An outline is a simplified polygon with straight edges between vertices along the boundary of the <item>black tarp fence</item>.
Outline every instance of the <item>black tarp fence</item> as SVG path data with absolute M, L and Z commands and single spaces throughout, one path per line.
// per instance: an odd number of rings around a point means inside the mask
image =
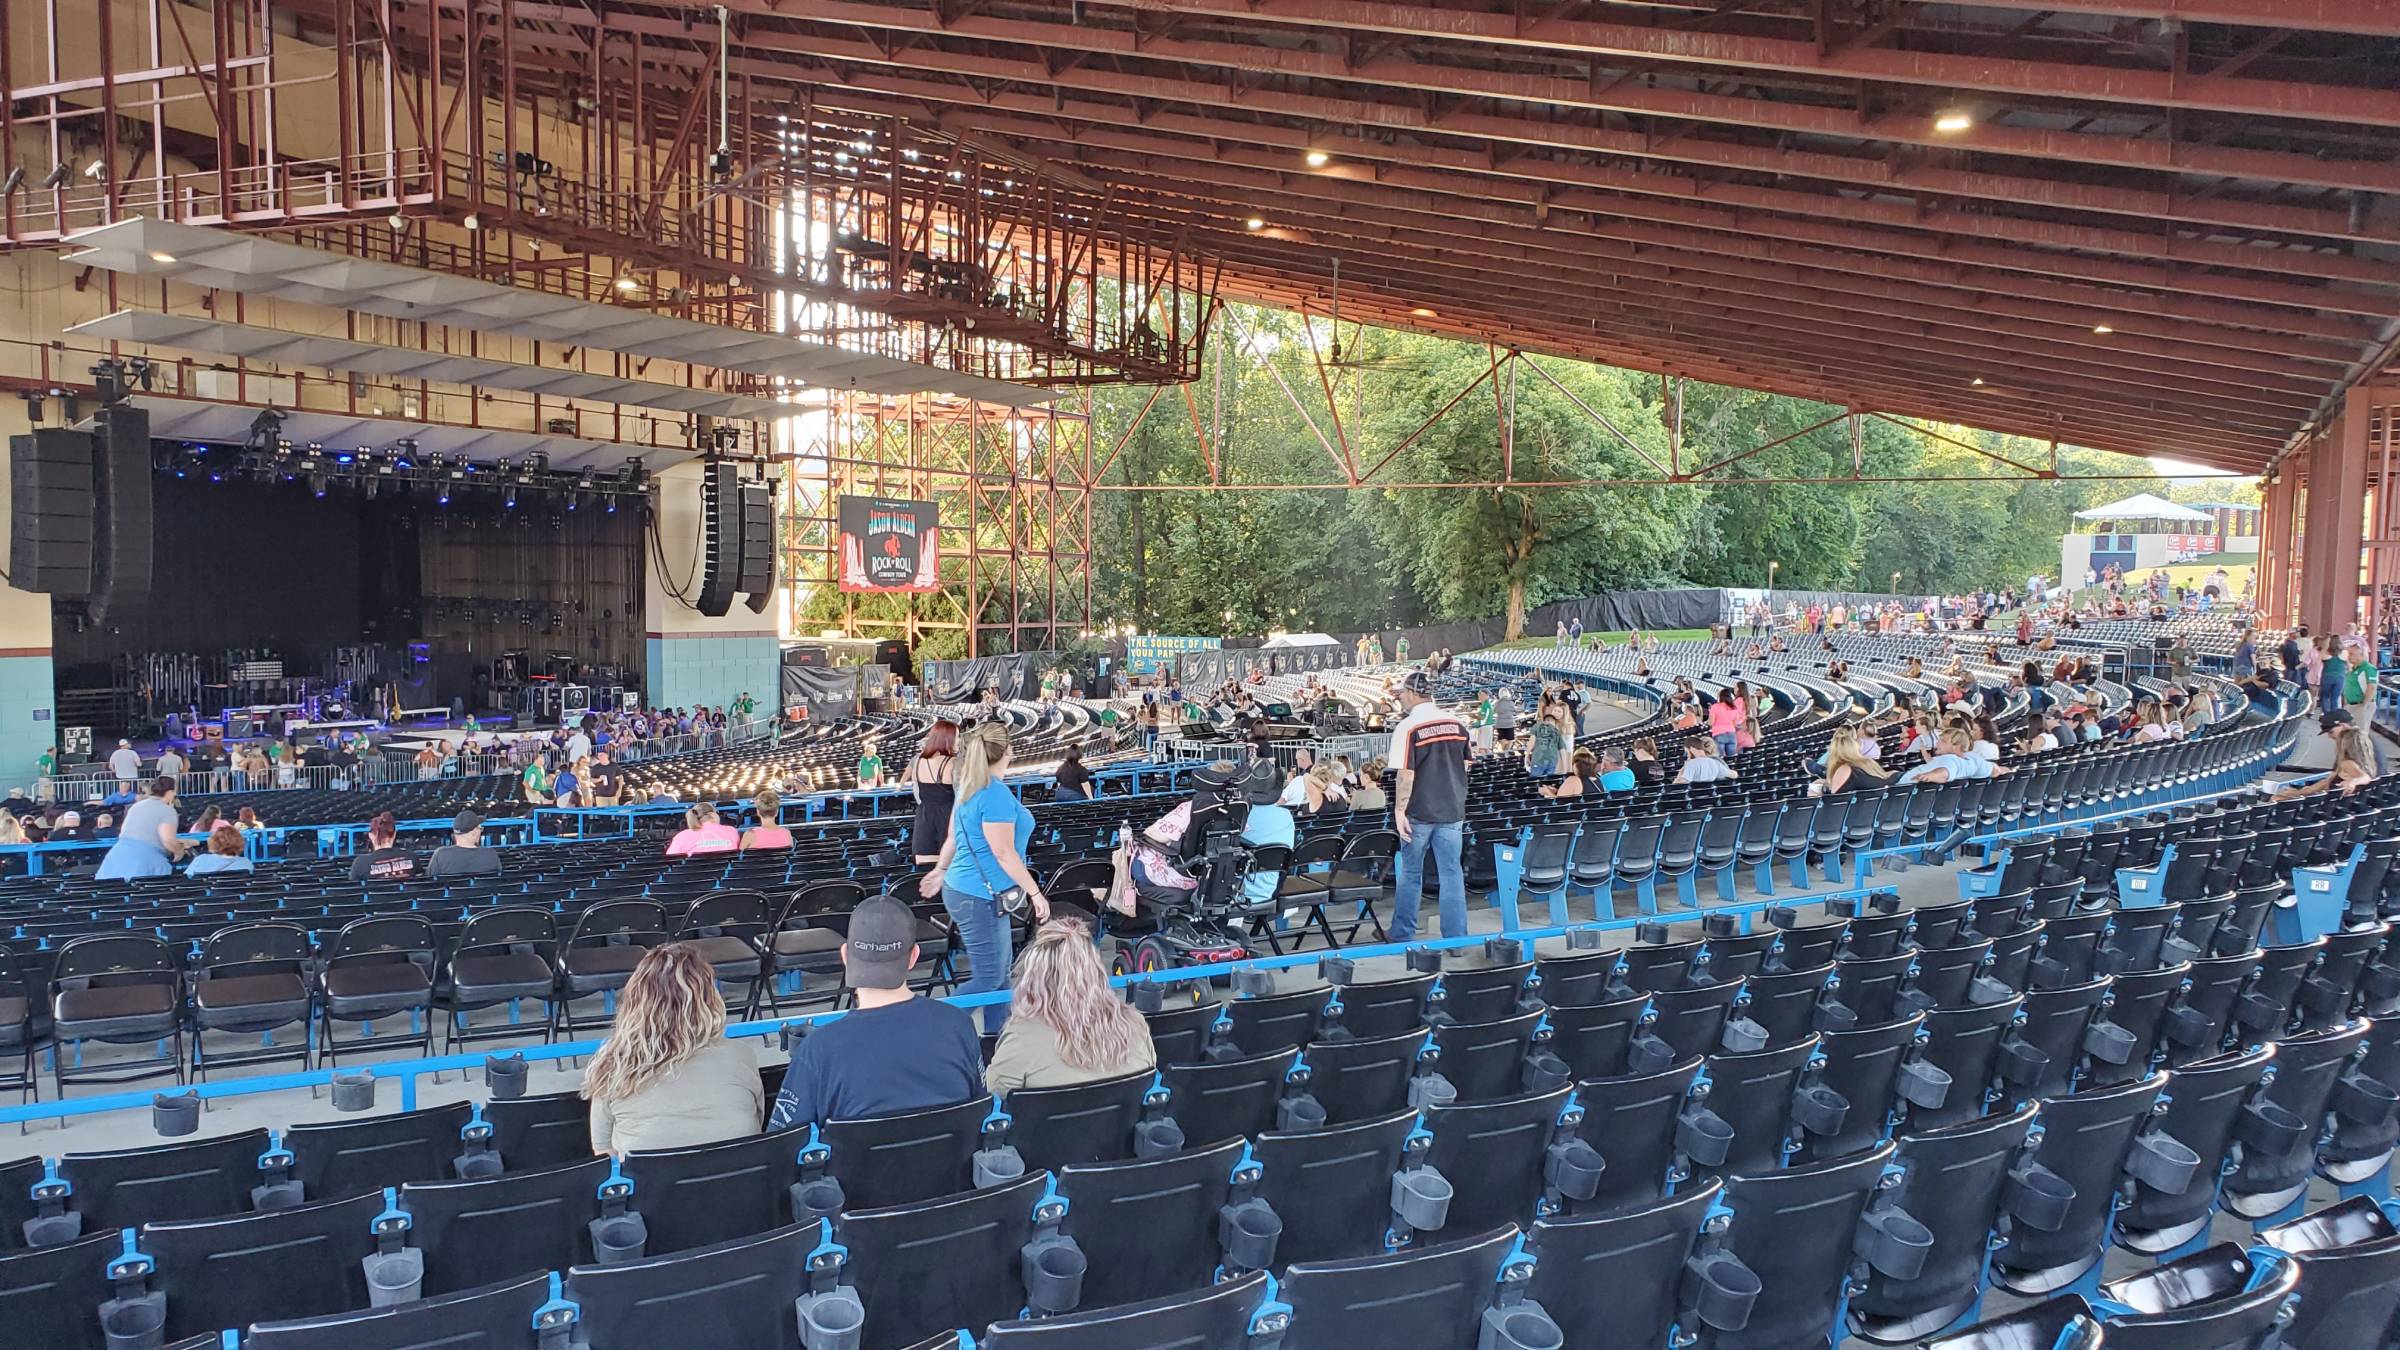
M 812 666 L 789 660 L 788 655 L 781 672 L 782 705 L 786 708 L 805 707 L 811 720 L 855 715 L 859 707 L 862 678 L 870 668 L 863 666 Z
M 1267 649 L 1260 647 L 1181 653 L 1177 659 L 1178 680 L 1189 688 L 1204 690 L 1220 686 L 1226 681 L 1244 679 L 1255 670 L 1271 675 L 1300 674 L 1328 671 L 1353 665 L 1355 658 L 1354 646 L 1346 644 Z
M 1813 605 L 1828 609 L 1838 604 L 1853 610 L 1895 602 L 1908 611 L 1921 611 L 1926 597 L 1919 595 L 1820 590 L 1790 590 L 1779 588 L 1771 592 L 1755 589 L 1726 590 L 1725 616 L 1717 622 L 1733 622 L 1739 629 L 1747 630 L 1749 608 L 1760 598 L 1767 598 L 1778 618 L 1792 605 L 1804 611 Z
M 1057 652 L 1037 651 L 964 659 L 921 663 L 922 688 L 927 701 L 939 703 L 961 703 L 977 701 L 984 689 L 996 687 L 1002 700 L 1037 698 L 1042 674 L 1060 659 Z
M 1720 588 L 1684 588 L 1665 590 L 1612 591 L 1539 605 L 1527 612 L 1524 635 L 1531 638 L 1554 636 L 1560 623 L 1571 624 L 1580 616 L 1585 632 L 1647 630 L 1704 629 L 1722 621 L 1726 593 Z M 1398 637 L 1406 636 L 1411 659 L 1418 659 L 1439 648 L 1462 654 L 1507 640 L 1505 616 L 1494 617 L 1379 632 L 1388 656 L 1396 655 Z M 1354 645 L 1360 634 L 1339 634 L 1345 643 Z

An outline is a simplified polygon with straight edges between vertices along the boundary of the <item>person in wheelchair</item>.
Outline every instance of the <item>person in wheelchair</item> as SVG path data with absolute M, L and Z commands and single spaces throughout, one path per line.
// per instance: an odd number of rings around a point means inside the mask
M 1155 927 L 1163 913 L 1195 908 L 1210 844 L 1240 830 L 1249 812 L 1247 793 L 1239 790 L 1254 781 L 1264 782 L 1269 802 L 1281 788 L 1270 762 L 1258 761 L 1246 766 L 1219 760 L 1192 774 L 1193 796 L 1138 832 L 1123 831 L 1112 857 L 1114 872 L 1107 909 L 1132 924 L 1111 923 L 1111 929 Z

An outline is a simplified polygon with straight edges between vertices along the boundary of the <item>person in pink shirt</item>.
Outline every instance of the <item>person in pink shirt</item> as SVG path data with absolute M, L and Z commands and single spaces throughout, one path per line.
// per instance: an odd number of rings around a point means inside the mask
M 790 831 L 780 824 L 780 795 L 773 788 L 761 788 L 754 794 L 753 805 L 758 824 L 740 835 L 742 851 L 790 849 L 794 843 Z
M 1708 721 L 1710 734 L 1722 756 L 1729 759 L 1737 752 L 1739 735 L 1744 722 L 1745 710 L 1730 690 L 1720 691 L 1708 710 Z
M 735 828 L 722 822 L 713 803 L 704 802 L 693 805 L 686 813 L 686 827 L 671 839 L 665 856 L 676 857 L 740 850 L 742 837 Z

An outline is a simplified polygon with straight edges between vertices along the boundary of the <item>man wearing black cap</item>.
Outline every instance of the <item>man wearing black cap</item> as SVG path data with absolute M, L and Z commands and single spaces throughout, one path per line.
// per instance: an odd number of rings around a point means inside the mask
M 1419 671 L 1408 676 L 1398 694 L 1406 714 L 1394 730 L 1387 758 L 1398 774 L 1393 818 L 1402 842 L 1394 871 L 1395 916 L 1387 932 L 1394 941 L 1407 942 L 1416 934 L 1426 855 L 1431 852 L 1438 875 L 1438 892 L 1442 937 L 1465 937 L 1468 929 L 1461 862 L 1467 774 L 1468 735 L 1462 722 L 1433 700 L 1431 680 Z
M 950 1004 L 916 995 L 906 981 L 918 958 L 916 917 L 904 904 L 885 896 L 862 901 L 851 913 L 841 954 L 845 983 L 855 992 L 855 1010 L 817 1027 L 795 1048 L 767 1127 L 770 1131 L 955 1104 L 984 1094 L 980 1048 L 972 1014 Z
M 470 809 L 461 812 L 455 817 L 452 828 L 453 844 L 438 848 L 432 853 L 427 869 L 428 877 L 438 879 L 463 876 L 496 875 L 502 870 L 498 852 L 480 847 L 484 817 Z

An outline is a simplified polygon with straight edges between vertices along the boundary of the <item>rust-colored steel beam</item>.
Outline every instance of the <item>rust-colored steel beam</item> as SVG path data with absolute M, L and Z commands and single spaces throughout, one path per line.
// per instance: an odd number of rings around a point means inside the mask
M 2154 20 L 2282 28 L 2366 36 L 2400 36 L 2400 0 L 1962 0 L 1973 7 L 2040 14 L 2093 15 Z
M 1594 322 L 1595 307 L 1671 316 L 1704 313 L 1728 321 L 1754 321 L 1870 346 L 1898 343 L 1904 351 L 1953 358 L 1961 381 L 2029 361 L 2129 399 L 2156 398 L 2172 387 L 2176 404 L 2250 420 L 2256 427 L 2288 427 L 2312 410 L 2331 379 L 2279 393 L 2227 382 L 2158 379 L 2092 352 L 2020 337 L 2002 346 L 1920 327 L 1883 324 L 1833 306 L 1786 304 L 1780 307 L 1746 304 L 1711 290 L 1655 281 L 1614 290 L 1562 278 L 1554 283 L 1493 267 L 1455 265 L 1438 244 L 1361 238 L 1358 255 L 1370 262 L 1405 263 L 1411 269 L 1388 284 L 1407 287 L 1410 277 L 1441 278 L 1458 294 L 1510 300 L 1509 315 L 1519 321 L 1549 319 L 1566 329 Z M 1246 241 L 1228 240 L 1223 247 L 1242 257 L 1254 251 Z
M 1249 194 L 1273 190 L 1359 201 L 1372 199 L 1391 208 L 1455 215 L 1465 206 L 1470 218 L 1502 223 L 1531 223 L 1539 214 L 1525 203 L 1493 202 L 1489 195 L 1468 190 L 1467 179 L 1454 179 L 1440 201 L 1427 193 L 1390 187 L 1387 182 L 1351 175 L 1298 173 L 1244 152 L 1177 139 L 1081 128 L 1056 144 L 1071 151 L 1084 146 L 1083 159 L 1136 171 L 1147 169 L 1155 161 L 1092 153 L 1099 148 L 1127 147 L 1143 157 L 1166 156 L 1211 168 L 1176 167 L 1175 176 L 1219 182 L 1237 196 L 1228 201 L 1249 201 Z M 993 119 L 971 113 L 944 113 L 943 118 L 1031 138 L 1043 135 L 1044 127 L 1028 119 Z M 2094 303 L 2072 320 L 2084 327 L 2136 325 L 2108 296 L 2095 294 Z M 2360 330 L 2348 328 L 2353 343 L 2317 350 L 2315 357 L 2345 364 L 2356 360 Z M 1826 278 L 1846 288 L 1856 283 L 1855 259 L 1826 270 Z M 1648 232 L 1630 243 L 1673 238 L 1683 247 L 1704 246 L 1705 236 Z M 2213 319 L 2247 325 L 2262 321 L 2259 314 L 2219 311 Z M 2174 322 L 2156 324 L 2157 333 L 2189 336 L 2188 313 Z M 2259 339 L 2246 325 L 2229 346 L 2254 351 Z M 1988 276 L 1985 295 L 2014 291 L 2012 280 Z M 1963 305 L 1966 312 L 1980 316 L 1988 312 L 1981 296 Z M 1569 228 L 1554 220 L 1543 232 L 1555 235 Z M 1831 255 L 1800 253 L 1803 258 L 1823 258 Z M 1934 298 L 1911 290 L 1916 299 Z
M 2283 281 L 2145 264 L 2063 251 L 2088 235 L 2070 232 L 2053 248 L 1944 239 L 1934 234 L 1855 223 L 1856 204 L 1839 197 L 1826 197 L 1809 218 L 1746 210 L 1695 199 L 1667 199 L 1627 194 L 1546 192 L 1523 188 L 1505 189 L 1487 182 L 1466 191 L 1556 201 L 1574 209 L 1600 211 L 1655 223 L 1673 230 L 1709 229 L 1909 257 L 1938 259 L 2036 275 L 2191 292 L 2295 308 L 2383 316 L 2400 311 L 2400 301 L 2386 291 L 2358 286 L 2305 286 Z M 845 61 L 917 71 L 932 69 L 968 76 L 1037 80 L 1039 63 L 950 53 L 939 49 L 915 48 L 893 55 L 869 41 L 814 37 L 793 43 L 791 55 L 832 62 L 836 83 L 875 89 L 874 82 L 838 71 Z M 1380 175 L 1393 183 L 1439 187 L 1444 176 L 1423 170 L 1397 170 Z M 1221 90 L 1214 97 L 1224 106 L 1237 106 L 1259 97 L 1258 91 Z M 974 90 L 964 86 L 948 93 L 950 102 L 978 103 Z M 1103 72 L 1093 81 L 1107 86 L 1131 78 Z M 750 46 L 772 46 L 781 39 L 753 38 Z M 1056 77 L 1063 81 L 1087 74 L 1079 71 Z M 842 3 L 838 0 L 807 0 L 816 4 Z
M 1971 375 L 1941 354 L 1905 346 L 1752 321 L 1745 316 L 1701 314 L 1691 323 L 1674 307 L 1599 306 L 1608 330 L 1637 344 L 1644 354 L 1681 343 L 1723 352 L 1750 352 L 1763 367 L 1799 370 L 1838 363 L 1852 373 L 1835 401 L 1852 401 L 1888 382 L 1907 381 L 1920 391 L 1944 393 L 1955 404 L 1973 406 L 1995 392 L 2018 390 L 2033 393 L 2056 415 L 2082 414 L 2094 423 L 2141 420 L 2211 445 L 2271 444 L 2293 421 L 2191 407 L 2189 401 L 2158 398 L 2156 391 L 2099 380 L 2071 376 L 2037 363 L 1995 362 L 1984 366 L 1989 378 Z M 1360 264 L 1363 282 L 1380 287 L 1389 281 Z M 1756 384 L 1756 376 L 1737 383 Z
M 1597 334 L 1561 347 L 1558 354 L 1636 369 L 1651 368 L 1734 387 L 1763 388 L 1842 406 L 1882 406 L 1913 415 L 2136 454 L 2164 454 L 2245 471 L 2264 464 L 2281 442 L 2276 435 L 2243 436 L 2207 428 L 2173 409 L 2155 413 L 2078 393 L 2025 390 L 2004 375 L 1977 388 L 1946 370 L 1929 374 L 1834 346 L 1796 350 L 1788 341 L 1771 344 L 1744 331 L 1700 325 L 1676 329 L 1651 324 L 1618 341 Z M 1271 282 L 1244 277 L 1237 293 L 1263 303 L 1293 305 L 1322 294 L 1306 281 Z M 1380 305 L 1360 305 L 1382 322 Z M 1521 334 L 1521 323 L 1494 330 Z M 1454 326 L 1445 335 L 1472 336 Z
M 2400 126 L 2400 91 L 2360 86 L 2345 87 L 1976 53 L 1872 46 L 1822 52 L 1796 22 L 1782 25 L 1792 36 L 1770 34 L 1773 21 L 1745 28 L 1700 28 L 1560 17 L 1538 18 L 1510 11 L 1376 0 L 1092 0 L 1102 4 L 1271 25 L 1397 35 L 1553 53 L 1567 50 L 1601 58 L 1652 61 L 1997 94 L 2377 126 Z M 1545 102 L 1544 82 L 1530 79 L 1488 91 Z M 1384 64 L 1380 59 L 1360 67 L 1371 74 Z M 802 8 L 835 0 L 799 0 Z M 742 0 L 747 5 L 765 6 L 771 0 Z
M 2175 407 L 2157 413 L 2069 390 L 2026 397 L 2006 375 L 1979 386 L 1948 370 L 1928 376 L 1830 344 L 1793 346 L 1788 333 L 1780 345 L 1703 325 L 1648 328 L 1623 341 L 1585 326 L 1583 333 L 1557 343 L 1556 354 L 1636 369 L 1658 369 L 1726 385 L 1767 389 L 1839 405 L 1879 405 L 1918 415 L 2135 454 L 2168 454 L 2245 471 L 2266 463 L 2280 443 L 2279 435 L 2245 436 L 2204 427 Z M 1441 324 L 1413 318 L 1397 306 L 1422 302 L 1384 300 L 1380 277 L 1362 277 L 1366 290 L 1345 289 L 1345 304 L 1378 323 L 1431 330 L 1455 337 L 1523 338 L 1527 325 L 1514 313 L 1479 327 L 1465 318 L 1476 313 L 1471 295 L 1489 294 L 1484 285 L 1455 295 L 1410 279 L 1414 296 L 1446 300 Z M 1234 293 L 1260 302 L 1294 307 L 1324 298 L 1321 277 L 1276 275 L 1272 268 L 1247 263 L 1235 271 Z
M 1361 157 L 1379 158 L 1377 137 L 1354 135 L 1355 129 L 1417 126 L 1428 132 L 1785 176 L 1822 178 L 1884 193 L 1907 192 L 2117 214 L 2143 220 L 2182 219 L 2224 227 L 2342 238 L 2400 239 L 2400 228 L 2340 209 L 2252 202 L 2191 191 L 2162 191 L 1950 167 L 1947 155 L 1873 158 L 1592 125 L 1552 117 L 1510 116 L 1379 100 L 1366 108 L 1336 109 L 1327 100 L 1280 89 L 1234 89 L 1221 80 L 1195 80 L 1153 70 L 1138 85 L 1144 97 L 1162 97 L 1178 83 L 1188 87 L 1179 101 L 1198 103 L 1225 98 L 1254 112 L 1308 116 L 1325 124 L 1314 138 Z M 925 10 L 844 0 L 776 0 L 775 14 L 859 28 L 945 38 L 978 38 L 1049 49 L 1307 78 L 1368 88 L 1516 99 L 1547 106 L 1714 120 L 1881 142 L 1912 119 L 1891 113 L 1870 121 L 1817 105 L 1748 98 L 1668 104 L 1654 91 L 1599 90 L 1587 77 L 1555 77 L 1538 91 L 1499 82 L 1530 77 L 1386 57 L 1364 68 L 1333 55 L 1237 42 L 1157 38 L 1103 26 L 977 16 L 942 22 Z M 1590 179 L 1634 191 L 1673 194 L 1703 190 L 1688 174 L 1663 174 L 1648 181 L 1626 169 L 1589 165 Z M 1066 114 L 1059 90 L 1133 88 L 1121 71 L 1054 72 L 1036 98 Z M 1712 181 L 1705 190 L 1714 197 L 1777 210 L 1815 194 L 1771 186 Z M 1919 223 L 1923 228 L 2066 229 L 2058 223 L 1982 215 Z M 2325 172 L 2321 164 L 2282 166 L 2301 178 L 2282 179 L 2262 163 L 2244 163 L 2251 176 L 2308 183 Z M 2400 189 L 2400 166 L 2364 162 L 2358 172 L 2390 190 Z M 760 51 L 790 50 L 789 36 L 761 29 L 745 45 Z M 1960 134 L 1929 130 L 1927 142 L 1955 152 Z M 2191 164 L 2151 164 L 2144 167 L 2203 172 Z M 2210 241 L 2189 240 L 2186 246 L 2206 252 Z M 1030 73 L 1017 77 L 1039 86 L 1044 77 Z M 1122 123 L 1125 109 L 1103 120 Z

